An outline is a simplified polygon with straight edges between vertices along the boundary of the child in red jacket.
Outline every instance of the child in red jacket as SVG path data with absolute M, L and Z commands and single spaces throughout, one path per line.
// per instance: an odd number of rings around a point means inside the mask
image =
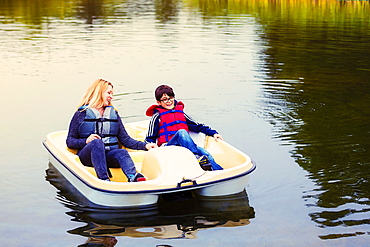
M 217 140 L 223 140 L 222 136 L 216 131 L 205 125 L 197 122 L 194 120 L 183 111 L 184 105 L 180 100 L 179 102 L 175 100 L 175 94 L 172 88 L 166 85 L 160 85 L 155 91 L 155 97 L 157 101 L 157 105 L 153 105 L 146 110 L 146 115 L 151 117 L 148 131 L 145 142 L 150 143 L 157 143 L 158 146 L 165 145 L 173 145 L 185 147 L 199 157 L 205 156 L 211 164 L 213 170 L 219 170 L 224 169 L 216 163 L 210 153 L 203 148 L 196 145 L 190 136 L 188 132 L 191 131 L 199 133 L 200 132 L 213 137 Z

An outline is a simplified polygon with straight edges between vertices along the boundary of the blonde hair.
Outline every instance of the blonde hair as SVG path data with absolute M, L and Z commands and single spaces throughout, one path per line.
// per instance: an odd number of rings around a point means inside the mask
M 87 106 L 87 108 L 99 108 L 103 107 L 104 104 L 102 95 L 107 89 L 110 84 L 113 88 L 113 84 L 105 80 L 101 79 L 97 79 L 90 85 L 82 99 L 80 101 L 78 105 L 78 109 L 83 106 Z

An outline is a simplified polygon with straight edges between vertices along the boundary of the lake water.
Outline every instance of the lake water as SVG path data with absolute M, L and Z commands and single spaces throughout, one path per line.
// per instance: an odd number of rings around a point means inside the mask
M 0 75 L 3 106 L 0 127 L 1 144 L 0 241 L 4 246 L 253 246 L 368 246 L 370 242 L 370 43 L 370 4 L 364 1 L 278 1 L 232 0 L 228 1 L 186 0 L 125 1 L 113 0 L 27 0 L 0 1 Z M 115 84 L 115 104 L 126 123 L 145 119 L 145 109 L 154 102 L 153 90 L 160 84 L 166 83 L 174 87 L 177 98 L 186 104 L 186 112 L 199 121 L 210 125 L 221 133 L 225 140 L 251 156 L 257 165 L 244 194 L 218 200 L 171 202 L 143 211 L 110 211 L 87 209 L 76 204 L 72 191 L 49 163 L 47 153 L 41 144 L 48 132 L 67 128 L 77 103 L 89 84 L 97 78 L 103 78 Z

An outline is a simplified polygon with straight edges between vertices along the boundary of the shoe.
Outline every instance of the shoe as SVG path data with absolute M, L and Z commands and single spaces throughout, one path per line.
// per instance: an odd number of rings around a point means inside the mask
M 208 158 L 204 155 L 203 155 L 199 157 L 198 158 L 198 162 L 200 165 L 204 165 L 208 163 L 209 163 L 209 162 Z
M 198 156 L 197 159 L 199 164 L 202 168 L 203 170 L 210 171 L 212 170 L 211 165 L 208 159 L 205 155 L 201 155 L 203 156 Z
M 137 173 L 134 175 L 130 175 L 128 176 L 129 180 L 129 182 L 139 182 L 146 181 L 146 179 L 141 173 Z

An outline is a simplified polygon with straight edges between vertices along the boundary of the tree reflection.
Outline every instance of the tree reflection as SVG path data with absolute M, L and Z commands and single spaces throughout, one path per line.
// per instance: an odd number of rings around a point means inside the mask
M 104 0 L 81 0 L 81 8 L 78 9 L 77 14 L 78 17 L 86 20 L 86 24 L 93 24 L 93 20 L 96 19 L 104 18 L 104 12 L 102 7 L 103 1 Z
M 109 22 L 112 17 L 118 17 L 133 18 L 139 16 L 145 16 L 149 13 L 155 15 L 156 19 L 162 22 L 175 21 L 179 11 L 180 2 L 177 0 L 156 0 L 152 2 L 136 0 L 137 1 L 107 0 L 77 0 L 73 1 L 61 0 L 14 0 L 12 1 L 0 1 L 0 15 L 5 16 L 11 19 L 19 21 L 32 27 L 43 28 L 43 23 L 47 23 L 49 18 L 56 18 L 63 19 L 71 17 L 84 20 L 86 24 L 95 24 L 94 21 L 104 22 Z
M 358 11 L 358 9 L 349 9 L 341 3 L 336 6 L 333 16 L 323 15 L 305 19 L 297 16 L 304 16 L 306 10 L 285 6 L 284 12 L 278 9 L 283 6 L 271 7 L 270 15 L 260 16 L 261 24 L 267 23 L 263 37 L 268 42 L 268 48 L 264 50 L 266 61 L 267 80 L 263 82 L 266 101 L 265 117 L 276 127 L 276 138 L 280 138 L 284 144 L 294 144 L 292 154 L 298 164 L 309 172 L 309 177 L 317 184 L 317 189 L 306 192 L 304 198 L 308 205 L 318 211 L 310 214 L 311 218 L 322 227 L 344 226 L 344 227 L 369 224 L 369 220 L 364 215 L 370 211 L 369 204 L 370 173 L 369 169 L 370 145 L 370 112 L 368 107 L 370 103 L 370 89 L 368 79 L 370 75 L 369 51 L 367 47 L 368 19 L 361 19 L 362 15 L 344 25 L 340 17 L 351 11 Z M 322 236 L 323 239 L 345 237 L 348 233 Z M 364 232 L 356 232 L 348 235 L 365 234 Z M 294 12 L 297 18 L 288 14 Z M 363 12 L 369 11 L 365 8 Z
M 177 0 L 156 0 L 154 1 L 155 5 L 156 19 L 164 23 L 171 21 L 175 21 L 179 11 L 179 1 Z
M 27 24 L 35 28 L 43 28 L 42 24 L 48 21 L 48 17 L 54 17 L 63 19 L 74 14 L 73 10 L 75 6 L 74 2 L 63 0 L 13 0 L 11 1 L 0 1 L 0 15 L 9 18 L 8 20 L 11 20 Z

